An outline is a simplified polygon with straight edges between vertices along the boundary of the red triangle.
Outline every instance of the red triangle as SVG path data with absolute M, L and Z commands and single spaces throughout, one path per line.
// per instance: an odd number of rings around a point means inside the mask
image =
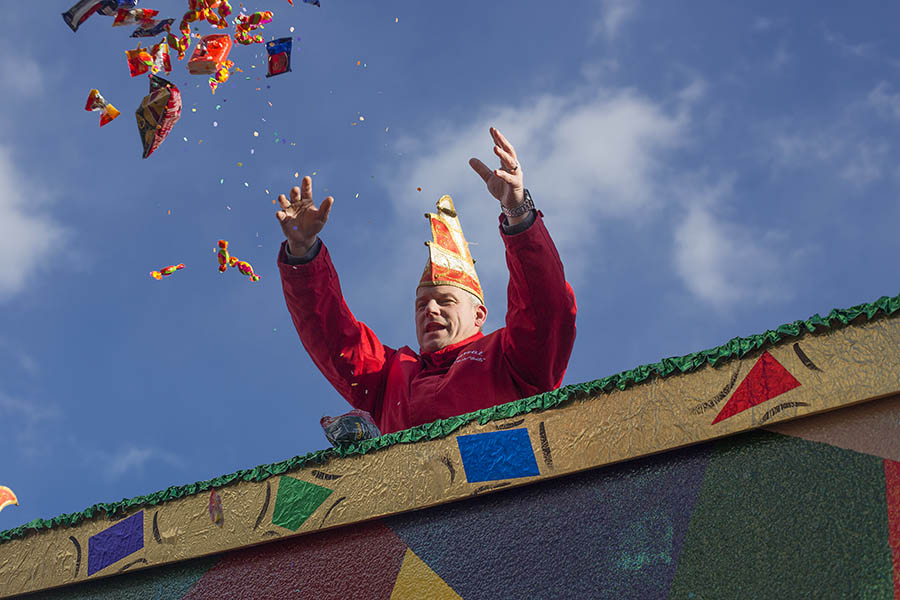
M 765 350 L 711 424 L 716 423 L 782 394 L 801 385 L 772 355 Z

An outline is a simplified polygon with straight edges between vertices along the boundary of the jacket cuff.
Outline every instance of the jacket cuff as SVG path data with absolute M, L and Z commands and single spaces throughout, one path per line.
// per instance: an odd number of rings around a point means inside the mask
M 321 240 L 318 237 L 313 245 L 306 254 L 300 256 L 296 256 L 290 253 L 287 249 L 287 243 L 284 244 L 284 262 L 289 265 L 300 265 L 309 263 L 317 256 L 321 248 L 322 244 Z
M 508 235 L 514 235 L 523 232 L 531 227 L 534 223 L 536 219 L 536 210 L 532 209 L 527 215 L 524 221 L 515 225 L 509 225 L 505 215 L 501 215 L 501 219 L 500 221 L 503 234 Z

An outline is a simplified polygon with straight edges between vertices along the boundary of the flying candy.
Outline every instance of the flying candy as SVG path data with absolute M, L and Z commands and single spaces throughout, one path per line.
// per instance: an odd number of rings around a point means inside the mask
M 178 37 L 171 33 L 171 28 L 167 28 L 168 33 L 167 40 L 170 46 L 178 52 L 178 59 L 182 60 L 190 46 L 190 24 L 196 21 L 205 20 L 212 25 L 221 29 L 227 28 L 227 17 L 231 14 L 232 10 L 228 0 L 189 0 L 189 9 L 183 16 L 178 29 L 182 36 Z
M 163 276 L 168 276 L 177 271 L 185 268 L 185 264 L 180 264 L 178 265 L 171 265 L 163 268 L 159 271 L 151 271 L 150 274 L 154 279 L 161 280 Z
M 241 274 L 245 275 L 250 277 L 250 281 L 253 282 L 259 281 L 260 277 L 254 273 L 253 268 L 250 264 L 245 261 L 237 261 L 237 267 Z
M 159 14 L 158 10 L 149 9 L 127 8 L 122 8 L 117 11 L 113 22 L 113 26 L 142 25 L 154 20 L 154 17 Z
M 11 489 L 5 486 L 0 486 L 0 512 L 7 506 L 13 504 L 18 506 L 18 501 L 16 496 Z
M 180 90 L 172 83 L 156 75 L 150 75 L 150 92 L 142 101 L 135 113 L 143 147 L 143 159 L 149 157 L 161 144 L 179 119 L 181 114 L 182 103 Z
M 214 94 L 219 84 L 227 81 L 230 75 L 230 68 L 234 66 L 234 61 L 226 60 L 216 72 L 208 79 L 212 94 Z
M 130 72 L 132 77 L 146 73 L 148 69 L 151 73 L 155 74 L 162 70 L 168 73 L 172 71 L 171 62 L 169 56 L 168 45 L 164 41 L 156 44 L 149 49 L 142 49 L 139 43 L 137 48 L 133 50 L 125 50 Z
M 270 77 L 291 71 L 291 61 L 292 39 L 291 37 L 276 39 L 267 43 L 266 47 L 268 54 L 268 71 L 266 76 Z
M 265 39 L 260 35 L 250 35 L 250 32 L 272 21 L 273 11 L 260 11 L 249 15 L 245 14 L 238 14 L 234 21 L 236 30 L 234 37 L 235 41 L 244 45 L 249 45 L 255 43 L 263 43 Z
M 132 38 L 154 37 L 165 31 L 169 31 L 170 27 L 174 22 L 174 18 L 170 18 L 158 22 L 154 21 L 149 21 L 146 23 L 142 23 L 131 35 Z
M 100 111 L 100 128 L 119 116 L 120 112 L 112 105 L 106 101 L 97 89 L 92 89 L 89 94 L 85 107 L 85 111 Z
M 229 34 L 214 34 L 204 36 L 199 41 L 188 63 L 188 71 L 192 74 L 204 74 L 211 75 L 217 72 L 227 59 L 232 47 L 232 41 Z
M 305 3 L 313 5 L 317 7 L 320 7 L 320 3 L 319 0 L 303 0 L 304 2 Z
M 219 249 L 217 253 L 220 273 L 224 273 L 228 267 L 237 267 L 242 274 L 250 277 L 251 282 L 259 281 L 260 277 L 254 273 L 253 267 L 245 261 L 241 261 L 236 257 L 229 254 L 228 249 L 228 241 L 219 239 L 218 244 Z
M 65 22 L 75 32 L 90 16 L 96 12 L 108 16 L 114 15 L 118 9 L 118 5 L 116 0 L 81 0 L 62 15 Z
M 220 273 L 224 273 L 227 269 L 231 258 L 227 249 L 229 243 L 225 240 L 219 240 L 218 245 L 219 249 L 217 253 L 218 255 L 218 259 L 219 269 Z

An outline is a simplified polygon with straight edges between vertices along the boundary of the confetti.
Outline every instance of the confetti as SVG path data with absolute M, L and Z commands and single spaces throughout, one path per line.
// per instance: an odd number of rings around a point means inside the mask
M 250 154 L 253 155 L 255 154 L 255 151 L 252 147 L 250 150 Z
M 386 127 L 385 129 L 385 133 L 387 133 L 389 129 L 389 127 Z
M 295 178 L 298 178 L 299 176 L 299 172 L 295 172 L 294 175 Z
M 417 191 L 421 192 L 422 190 L 422 188 L 421 187 L 417 187 Z
M 253 134 L 254 137 L 258 137 L 259 135 L 258 131 L 254 131 Z
M 224 178 L 220 178 L 220 184 L 224 184 Z
M 219 105 L 217 104 L 215 108 L 217 109 L 215 110 L 219 110 L 221 109 L 221 105 Z
M 249 186 L 247 182 L 244 182 L 244 186 L 246 187 L 250 187 Z
M 359 193 L 356 193 L 355 197 L 357 198 L 359 197 Z
M 359 116 L 359 121 L 365 121 L 365 120 L 364 116 Z
M 213 121 L 213 127 L 218 127 L 218 123 L 217 121 Z
M 237 166 L 239 167 L 242 167 L 243 165 L 243 163 L 241 162 L 237 162 Z
M 399 18 L 397 17 L 395 17 L 395 23 L 398 23 L 399 22 Z
M 290 32 L 293 33 L 295 29 L 292 25 L 289 29 Z

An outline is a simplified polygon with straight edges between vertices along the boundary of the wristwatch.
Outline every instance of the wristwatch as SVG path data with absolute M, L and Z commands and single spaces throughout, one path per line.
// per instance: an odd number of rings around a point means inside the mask
M 501 204 L 501 211 L 508 217 L 518 217 L 523 215 L 535 208 L 532 198 L 527 188 L 524 191 L 524 198 L 523 202 L 514 208 L 508 208 Z

